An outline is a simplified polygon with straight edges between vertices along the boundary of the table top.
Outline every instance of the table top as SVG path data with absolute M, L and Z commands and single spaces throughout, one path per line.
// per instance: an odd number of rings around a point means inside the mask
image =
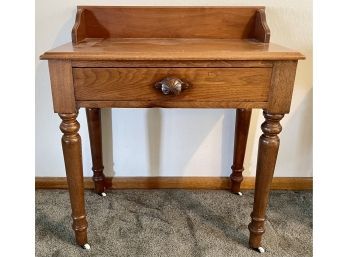
M 72 41 L 45 53 L 40 58 L 49 60 L 49 65 L 55 112 L 62 113 L 76 112 L 76 107 L 102 108 L 111 107 L 148 107 L 223 108 L 265 108 L 272 113 L 285 113 L 289 112 L 297 61 L 305 58 L 301 53 L 270 42 L 270 31 L 266 22 L 265 7 L 221 7 L 217 8 L 203 7 L 182 8 L 176 7 L 129 7 L 81 6 L 77 8 L 75 23 L 71 31 Z M 182 80 L 194 86 L 183 95 L 172 98 L 164 98 L 164 92 L 154 91 L 153 86 L 165 78 L 171 78 L 170 83 L 162 84 L 178 94 L 177 83 L 183 84 Z M 225 67 L 231 69 L 219 69 Z
M 304 59 L 304 56 L 298 52 L 273 43 L 264 43 L 248 39 L 220 39 L 198 38 L 87 38 L 76 44 L 68 43 L 46 52 L 41 57 L 41 59 L 57 59 L 80 60 L 293 60 Z

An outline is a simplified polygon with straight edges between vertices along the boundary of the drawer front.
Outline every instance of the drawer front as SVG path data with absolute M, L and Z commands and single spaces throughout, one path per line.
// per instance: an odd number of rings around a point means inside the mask
M 77 101 L 164 101 L 168 100 L 173 101 L 233 101 L 237 102 L 248 101 L 266 102 L 268 98 L 268 94 L 272 72 L 272 68 L 73 68 L 73 76 L 75 91 L 75 97 Z M 154 88 L 156 83 L 168 77 L 177 78 L 188 84 L 190 86 L 177 95 L 166 95 L 159 89 Z

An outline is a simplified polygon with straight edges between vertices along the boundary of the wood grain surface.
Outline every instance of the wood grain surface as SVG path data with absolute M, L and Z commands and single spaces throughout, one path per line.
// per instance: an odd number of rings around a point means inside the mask
M 78 245 L 82 246 L 87 243 L 87 225 L 84 196 L 83 175 L 82 157 L 81 142 L 81 138 L 78 132 L 80 127 L 80 123 L 76 120 L 77 116 L 77 113 L 72 113 L 66 114 L 58 113 L 62 121 L 60 125 L 60 129 L 63 133 L 62 140 L 61 139 L 65 166 L 68 186 L 72 213 L 72 218 L 73 222 L 72 227 L 75 233 L 75 239 Z
M 49 60 L 49 68 L 51 85 L 51 89 L 53 101 L 54 111 L 57 113 L 74 113 L 76 110 L 75 98 L 74 93 L 72 71 L 71 62 L 68 60 Z
M 240 185 L 243 180 L 244 162 L 246 148 L 249 130 L 250 122 L 252 111 L 252 109 L 236 109 L 235 135 L 234 140 L 234 145 L 233 164 L 231 168 L 233 173 L 230 175 L 231 183 L 231 192 L 236 193 L 240 192 Z
M 279 61 L 274 63 L 272 75 L 271 90 L 269 95 L 268 104 L 267 110 L 272 113 L 289 113 L 290 109 L 296 73 L 297 61 Z
M 76 45 L 68 43 L 51 50 L 42 55 L 40 59 L 56 59 L 87 60 L 91 61 L 100 60 L 174 60 L 207 60 L 211 61 L 218 60 L 249 60 L 253 61 L 258 60 L 293 60 L 304 59 L 304 56 L 296 51 L 271 43 L 262 43 L 254 40 L 240 39 L 218 39 L 196 38 L 109 38 L 105 39 L 101 38 L 88 38 Z
M 273 61 L 220 61 L 186 61 L 174 60 L 170 61 L 166 60 L 152 61 L 147 61 L 137 60 L 129 61 L 125 60 L 121 61 L 104 61 L 101 60 L 97 61 L 72 61 L 72 67 L 81 67 L 79 68 L 92 67 L 100 68 L 104 67 L 106 68 L 119 67 L 123 68 L 128 67 L 136 67 L 145 68 L 143 67 L 152 68 L 180 68 L 184 67 L 191 68 L 244 68 L 273 67 Z
M 256 11 L 255 17 L 254 30 L 253 37 L 259 41 L 261 42 L 268 43 L 270 42 L 270 30 L 267 24 L 266 19 L 265 9 L 260 9 Z
M 260 247 L 264 224 L 269 192 L 272 187 L 272 179 L 277 157 L 281 127 L 279 122 L 285 113 L 289 112 L 297 62 L 305 57 L 300 53 L 269 42 L 271 34 L 266 22 L 264 7 L 104 7 L 82 6 L 78 8 L 71 42 L 44 53 L 40 58 L 49 61 L 50 72 L 54 109 L 62 119 L 61 130 L 63 134 L 62 143 L 72 210 L 73 226 L 77 243 L 82 246 L 87 242 L 87 226 L 83 192 L 84 185 L 82 167 L 81 144 L 76 107 L 88 107 L 87 114 L 91 142 L 94 177 L 97 193 L 102 192 L 104 188 L 101 137 L 100 110 L 94 108 L 115 107 L 170 107 L 209 108 L 263 108 L 265 121 L 261 126 L 263 133 L 260 138 L 255 187 L 255 194 L 252 221 L 249 226 L 250 234 L 249 244 L 251 248 Z M 141 183 L 135 178 L 118 179 L 116 183 L 106 178 L 106 186 L 121 188 L 229 188 L 229 178 L 143 178 Z M 246 133 L 250 115 L 249 111 L 237 121 L 243 131 L 237 132 L 237 152 L 235 156 L 232 180 L 235 184 L 231 191 L 239 191 L 246 141 Z M 167 84 L 158 86 L 158 91 L 154 87 L 156 82 L 169 77 L 176 79 L 165 80 Z M 166 86 L 174 93 L 180 95 L 164 95 Z M 185 91 L 181 92 L 180 85 L 184 85 Z M 186 82 L 191 86 L 186 89 Z
M 103 164 L 102 141 L 102 133 L 101 114 L 101 110 L 98 108 L 86 108 L 86 114 L 90 144 L 91 154 L 92 160 L 93 180 L 95 184 L 95 192 L 99 194 L 103 193 L 105 189 L 104 180 L 105 182 L 105 176 L 103 172 L 104 168 Z
M 268 104 L 267 102 L 228 101 L 177 101 L 174 99 L 172 100 L 135 100 L 113 101 L 95 101 L 97 100 L 89 101 L 77 101 L 76 103 L 78 107 L 95 108 L 266 108 Z
M 282 126 L 280 124 L 280 120 L 283 118 L 284 114 L 272 114 L 265 111 L 263 113 L 265 120 L 262 124 L 261 127 L 263 134 L 260 136 L 259 141 L 258 155 L 256 173 L 255 188 L 253 210 L 251 214 L 251 222 L 248 227 L 250 232 L 249 243 L 250 248 L 257 249 L 261 246 L 262 235 L 265 233 L 265 229 L 264 225 L 266 218 L 266 211 L 269 199 L 269 195 L 276 163 L 280 141 L 278 135 L 282 130 Z
M 188 101 L 267 101 L 272 69 L 268 68 L 222 68 L 218 69 L 210 68 L 193 68 L 189 69 L 181 68 L 74 68 L 73 73 L 76 99 L 79 101 L 88 100 L 88 101 L 95 100 L 153 100 L 167 101 L 165 100 Z M 190 88 L 184 91 L 179 95 L 164 95 L 161 91 L 154 88 L 155 83 L 167 77 L 171 77 L 178 78 L 189 84 Z
M 78 42 L 83 38 L 108 38 L 112 37 L 117 38 L 230 38 L 239 39 L 252 37 L 257 10 L 265 8 L 263 7 L 126 7 L 114 6 L 110 7 L 100 6 L 79 6 L 75 25 L 72 32 L 73 38 L 73 42 Z

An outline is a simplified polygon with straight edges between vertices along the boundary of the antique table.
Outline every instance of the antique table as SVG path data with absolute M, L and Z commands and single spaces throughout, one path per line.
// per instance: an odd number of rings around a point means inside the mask
M 176 108 L 237 108 L 234 156 L 231 179 L 231 192 L 239 193 L 242 180 L 243 163 L 252 108 L 262 108 L 265 120 L 261 127 L 263 133 L 260 137 L 257 164 L 254 204 L 251 216 L 249 246 L 262 252 L 261 238 L 264 231 L 265 214 L 279 146 L 280 121 L 290 108 L 297 63 L 299 59 L 304 59 L 303 55 L 295 51 L 270 43 L 270 32 L 266 23 L 264 7 L 131 7 L 79 6 L 77 10 L 76 21 L 72 31 L 72 42 L 44 53 L 40 59 L 48 60 L 53 100 L 54 110 L 61 118 L 62 144 L 72 211 L 73 226 L 77 243 L 88 250 L 86 215 L 84 201 L 81 142 L 78 132 L 79 124 L 76 120 L 80 106 L 86 109 L 92 156 L 95 187 L 97 193 L 105 196 L 105 191 L 102 157 L 100 108 L 126 108 L 151 107 Z

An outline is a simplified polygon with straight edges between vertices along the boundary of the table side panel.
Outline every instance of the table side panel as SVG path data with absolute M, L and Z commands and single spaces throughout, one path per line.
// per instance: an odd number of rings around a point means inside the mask
M 271 113 L 289 113 L 291 104 L 293 91 L 297 65 L 298 61 L 279 61 L 274 63 L 270 91 L 269 95 L 267 111 Z
M 54 110 L 57 113 L 74 113 L 76 110 L 73 82 L 72 70 L 71 61 L 67 60 L 49 60 L 49 69 L 51 85 L 52 96 L 53 100 Z
M 213 102 L 267 102 L 270 82 L 273 68 L 167 68 L 74 68 L 73 72 L 76 101 L 157 101 L 158 103 L 167 101 L 186 102 L 194 102 L 198 101 Z M 167 77 L 173 77 L 178 78 L 190 84 L 190 88 L 184 91 L 179 95 L 164 95 L 161 91 L 154 88 L 155 83 Z

